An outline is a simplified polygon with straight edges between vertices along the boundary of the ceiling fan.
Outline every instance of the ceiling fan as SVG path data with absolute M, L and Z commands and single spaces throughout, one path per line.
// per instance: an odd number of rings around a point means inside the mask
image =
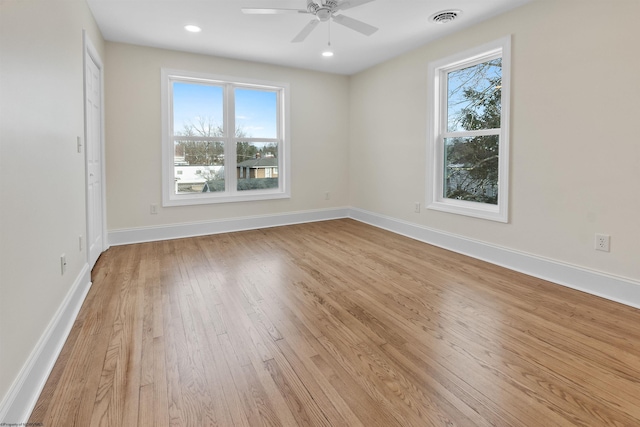
M 330 20 L 367 36 L 369 36 L 376 32 L 378 28 L 358 20 L 342 15 L 336 15 L 337 12 L 355 7 L 375 0 L 319 0 L 321 3 L 311 0 L 307 0 L 307 9 L 269 8 L 242 8 L 242 12 L 246 14 L 275 14 L 288 13 L 311 14 L 315 18 L 309 22 L 291 42 L 295 43 L 304 41 L 307 37 L 320 22 L 325 22 Z

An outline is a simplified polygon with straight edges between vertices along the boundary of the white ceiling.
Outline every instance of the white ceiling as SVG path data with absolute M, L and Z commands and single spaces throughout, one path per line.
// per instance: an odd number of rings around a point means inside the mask
M 321 57 L 321 51 L 328 45 L 328 23 L 320 23 L 303 43 L 290 42 L 313 17 L 305 14 L 249 15 L 241 13 L 241 7 L 258 8 L 284 8 L 305 9 L 306 0 L 88 0 L 89 5 L 106 40 L 267 63 L 348 75 L 358 72 L 441 37 L 526 3 L 532 0 L 376 0 L 339 13 L 376 26 L 380 30 L 368 37 L 337 24 L 331 23 L 331 46 L 336 55 L 331 58 Z M 436 12 L 450 9 L 461 9 L 462 13 L 454 22 L 443 24 L 430 23 L 428 18 Z M 194 24 L 203 28 L 201 33 L 189 33 L 184 30 L 185 24 Z

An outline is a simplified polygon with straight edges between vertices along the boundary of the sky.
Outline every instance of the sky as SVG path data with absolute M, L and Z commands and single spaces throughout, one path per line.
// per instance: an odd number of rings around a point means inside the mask
M 216 126 L 223 123 L 223 87 L 211 85 L 180 82 L 173 82 L 174 115 L 174 128 L 176 132 L 181 131 L 187 123 L 192 122 L 197 123 L 198 117 L 211 118 Z M 242 128 L 249 137 L 256 138 L 277 138 L 276 126 L 277 122 L 277 92 L 243 88 L 235 88 L 235 112 L 236 126 Z

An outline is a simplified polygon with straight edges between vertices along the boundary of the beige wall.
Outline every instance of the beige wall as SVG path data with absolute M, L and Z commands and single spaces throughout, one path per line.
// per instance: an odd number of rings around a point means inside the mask
M 116 43 L 107 43 L 106 56 L 106 119 L 107 215 L 109 231 L 122 229 L 194 222 L 245 216 L 272 214 L 347 206 L 348 200 L 348 77 L 275 66 Z M 291 110 L 292 198 L 283 200 L 160 208 L 158 215 L 150 215 L 150 204 L 161 206 L 161 152 L 160 71 L 162 67 L 289 83 Z M 324 200 L 327 190 L 332 194 L 330 200 Z
M 640 114 L 640 85 L 637 80 L 640 61 L 638 53 L 640 0 L 588 1 L 562 0 L 537 0 L 530 4 L 441 40 L 351 77 L 350 84 L 350 170 L 363 172 L 350 174 L 350 205 L 355 207 L 496 245 L 640 281 L 640 140 L 634 130 Z M 510 222 L 505 224 L 428 210 L 418 214 L 413 212 L 414 202 L 425 202 L 427 105 L 427 64 L 431 61 L 504 36 L 512 33 L 512 85 Z M 595 252 L 594 233 L 606 233 L 612 236 L 610 253 Z
M 78 236 L 85 235 L 85 196 L 84 155 L 76 152 L 76 137 L 84 134 L 83 85 L 83 27 L 87 31 L 96 48 L 103 54 L 103 41 L 85 1 L 34 0 L 26 1 L 5 0 L 0 3 L 0 277 L 0 402 L 4 397 L 49 324 L 86 262 L 85 252 L 79 250 Z M 67 255 L 68 269 L 63 277 L 60 271 L 60 256 L 63 252 Z

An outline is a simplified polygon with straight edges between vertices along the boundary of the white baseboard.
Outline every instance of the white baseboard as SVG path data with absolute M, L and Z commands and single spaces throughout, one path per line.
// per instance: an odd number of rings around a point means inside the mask
M 241 217 L 200 222 L 168 225 L 160 226 L 113 230 L 108 233 L 108 240 L 109 246 L 113 246 L 137 243 L 190 237 L 264 228 L 344 218 L 348 217 L 348 208 L 342 208 L 302 211 L 279 214 Z
M 32 352 L 0 405 L 0 425 L 21 425 L 26 424 L 41 392 L 69 334 L 84 300 L 91 286 L 91 272 L 88 264 L 85 264 L 51 321 Z
M 616 276 L 510 249 L 490 244 L 393 218 L 355 208 L 349 208 L 349 214 L 350 218 L 430 244 L 440 247 L 535 277 L 637 308 L 640 308 L 640 283 L 631 279 Z

